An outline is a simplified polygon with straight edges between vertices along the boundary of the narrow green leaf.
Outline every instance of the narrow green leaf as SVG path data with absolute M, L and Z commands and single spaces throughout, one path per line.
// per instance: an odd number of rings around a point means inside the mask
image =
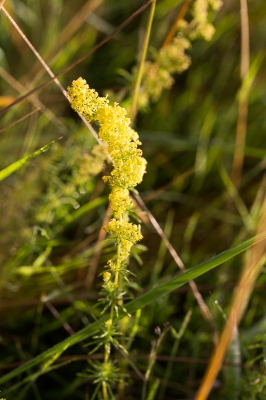
M 50 146 L 57 141 L 53 139 L 53 141 L 42 147 L 37 150 L 29 155 L 24 157 L 17 161 L 0 171 L 0 181 L 1 181 L 6 178 L 17 170 L 24 166 L 26 164 L 34 158 L 43 152 L 47 151 Z M 62 138 L 57 139 L 58 140 Z
M 65 225 L 70 223 L 84 215 L 86 213 L 92 210 L 102 204 L 106 203 L 108 199 L 108 197 L 106 196 L 101 196 L 103 197 L 99 197 L 83 205 L 83 206 L 76 210 L 70 215 L 66 218 L 66 222 L 62 224 L 64 224 Z
M 195 267 L 190 269 L 183 273 L 178 275 L 170 280 L 154 288 L 125 305 L 125 312 L 121 311 L 117 320 L 122 319 L 127 313 L 131 314 L 144 307 L 156 301 L 161 297 L 186 284 L 190 281 L 200 276 L 248 249 L 253 245 L 265 239 L 266 237 L 266 232 L 263 233 L 252 238 L 237 246 L 227 250 Z M 45 361 L 66 346 L 70 347 L 77 343 L 94 335 L 99 332 L 100 325 L 108 320 L 109 316 L 103 316 L 101 319 L 89 325 L 70 337 L 57 344 L 56 345 L 7 374 L 0 379 L 0 385 L 6 382 L 33 367 Z

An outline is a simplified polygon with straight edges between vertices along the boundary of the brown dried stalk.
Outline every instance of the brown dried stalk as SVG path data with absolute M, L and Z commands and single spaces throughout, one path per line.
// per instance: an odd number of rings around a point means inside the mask
M 238 115 L 235 145 L 235 150 L 232 169 L 232 181 L 237 188 L 240 185 L 244 160 L 244 149 L 246 141 L 247 122 L 248 108 L 248 104 L 249 90 L 245 90 L 239 98 Z M 242 86 L 249 71 L 250 62 L 249 57 L 249 22 L 248 13 L 247 0 L 240 0 L 241 29 L 241 74 Z
M 234 294 L 228 318 L 218 345 L 214 352 L 205 375 L 201 386 L 195 400 L 205 400 L 210 392 L 215 379 L 218 374 L 230 343 L 237 330 L 238 325 L 241 320 L 246 308 L 262 266 L 265 260 L 266 240 L 264 239 L 253 246 L 248 253 L 244 267 Z M 257 230 L 256 235 L 265 232 L 266 224 L 266 196 L 265 196 L 260 219 Z

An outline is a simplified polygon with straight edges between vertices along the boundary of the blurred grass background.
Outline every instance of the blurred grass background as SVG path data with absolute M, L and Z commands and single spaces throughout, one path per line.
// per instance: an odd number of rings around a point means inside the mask
M 88 290 L 86 279 L 95 261 L 99 232 L 106 216 L 108 190 L 98 175 L 87 180 L 80 174 L 80 165 L 96 143 L 88 130 L 74 113 L 54 82 L 1 115 L 0 130 L 36 109 L 41 109 L 12 127 L 0 132 L 0 170 L 51 141 L 64 136 L 47 151 L 1 183 L 0 287 L 1 347 L 0 369 L 3 374 L 50 347 L 99 317 L 99 310 L 93 307 L 97 300 L 101 280 L 98 276 L 113 250 L 113 241 L 105 240 L 92 285 Z M 211 42 L 196 40 L 189 52 L 193 63 L 186 73 L 175 76 L 175 83 L 170 91 L 164 91 L 160 99 L 146 113 L 138 114 L 135 125 L 143 144 L 143 152 L 148 161 L 147 173 L 138 190 L 188 269 L 252 236 L 265 193 L 265 104 L 265 41 L 266 27 L 265 4 L 263 0 L 249 1 L 250 35 L 250 58 L 254 73 L 254 82 L 250 93 L 244 166 L 241 184 L 236 192 L 230 181 L 234 153 L 240 82 L 240 24 L 239 1 L 226 1 L 214 21 L 216 32 Z M 112 31 L 145 2 L 139 0 L 120 2 L 105 0 L 76 1 L 6 0 L 5 7 L 55 74 L 76 60 Z M 212 331 L 203 319 L 189 287 L 185 286 L 144 310 L 140 318 L 140 328 L 132 348 L 132 361 L 145 374 L 152 342 L 157 339 L 155 328 L 168 322 L 178 332 L 189 309 L 193 311 L 178 348 L 179 339 L 168 332 L 159 350 L 152 378 L 164 379 L 165 368 L 170 367 L 164 394 L 159 389 L 156 399 L 193 399 L 211 354 L 212 346 Z M 266 399 L 265 363 L 265 270 L 264 266 L 239 329 L 239 334 L 230 347 L 229 360 L 215 382 L 210 399 Z M 110 93 L 110 99 L 119 99 L 131 84 L 128 75 L 139 58 L 148 15 L 146 9 L 113 38 L 82 62 L 58 79 L 65 88 L 80 75 L 102 95 Z M 0 105 L 2 109 L 17 98 L 50 78 L 2 11 L 0 17 Z M 87 369 L 87 349 L 77 345 L 64 353 L 70 363 L 17 388 L 14 382 L 1 388 L 7 399 L 90 399 L 92 382 L 77 375 Z M 143 241 L 136 247 L 130 264 L 136 283 L 131 289 L 134 295 L 174 276 L 179 270 L 156 232 L 139 210 L 139 216 L 143 218 Z M 198 287 L 210 309 L 220 332 L 243 261 L 243 256 L 239 256 L 197 279 Z M 180 0 L 162 0 L 157 3 L 149 52 L 161 46 L 182 4 Z M 139 399 L 141 382 L 131 369 L 126 399 Z M 232 388 L 232 375 L 237 384 Z M 170 365 L 169 356 L 176 357 Z

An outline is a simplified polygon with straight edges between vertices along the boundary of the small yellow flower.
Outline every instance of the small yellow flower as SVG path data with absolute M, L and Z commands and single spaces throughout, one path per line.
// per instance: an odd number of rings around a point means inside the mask
M 109 282 L 111 278 L 111 273 L 106 271 L 106 272 L 103 273 L 103 279 L 105 283 Z
M 110 328 L 111 327 L 113 323 L 112 319 L 110 319 L 106 321 L 105 324 L 107 328 Z

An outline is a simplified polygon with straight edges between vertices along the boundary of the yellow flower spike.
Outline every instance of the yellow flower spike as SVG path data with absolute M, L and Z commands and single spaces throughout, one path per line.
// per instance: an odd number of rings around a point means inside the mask
M 108 99 L 99 97 L 97 92 L 89 87 L 84 79 L 80 78 L 74 81 L 68 91 L 72 108 L 80 113 L 89 121 L 95 120 L 100 124 L 99 135 L 100 139 L 105 143 L 113 165 L 113 169 L 110 176 L 104 176 L 103 180 L 110 185 L 112 189 L 109 198 L 114 217 L 104 229 L 110 234 L 116 236 L 117 246 L 117 254 L 107 262 L 107 270 L 103 274 L 103 279 L 101 304 L 105 305 L 103 312 L 110 309 L 110 316 L 103 328 L 102 338 L 105 338 L 104 346 L 105 350 L 104 359 L 104 366 L 109 372 L 109 356 L 112 342 L 123 348 L 114 337 L 116 333 L 112 318 L 119 313 L 119 309 L 123 308 L 124 284 L 128 279 L 127 263 L 133 244 L 142 239 L 140 226 L 129 222 L 128 211 L 132 208 L 133 204 L 130 198 L 130 190 L 143 180 L 147 162 L 142 156 L 142 152 L 138 147 L 141 143 L 138 135 L 130 126 L 130 120 L 127 116 L 126 110 L 115 103 L 113 107 L 109 103 Z M 93 157 L 97 157 L 99 149 L 95 148 L 93 155 L 84 157 L 81 170 L 83 174 L 89 173 L 89 161 L 93 161 Z M 104 398 L 107 399 L 106 386 L 103 385 Z M 93 167 L 99 168 L 100 164 Z
M 105 229 L 109 233 L 116 236 L 119 247 L 119 259 L 125 261 L 129 256 L 132 245 L 142 239 L 139 225 L 135 225 L 127 221 L 127 213 L 132 207 L 132 202 L 129 195 L 129 189 L 140 183 L 146 170 L 146 161 L 142 156 L 142 152 L 138 147 L 141 143 L 138 135 L 130 126 L 130 120 L 127 116 L 126 110 L 120 107 L 117 102 L 113 106 L 109 105 L 108 97 L 100 97 L 97 92 L 89 87 L 84 79 L 80 78 L 72 82 L 72 86 L 68 88 L 68 92 L 70 99 L 72 108 L 79 112 L 89 121 L 96 120 L 100 125 L 99 136 L 107 146 L 108 153 L 110 154 L 114 168 L 110 176 L 103 177 L 103 180 L 113 188 L 109 198 L 115 218 L 111 220 Z M 107 272 L 105 272 L 104 279 L 106 285 L 109 281 L 107 278 Z M 88 167 L 84 164 L 83 168 L 85 173 Z M 110 270 L 115 267 L 109 263 Z M 99 153 L 99 149 L 95 149 L 95 153 Z M 87 156 L 87 160 L 91 160 L 91 156 Z
M 150 102 L 156 101 L 160 98 L 161 94 L 164 89 L 170 89 L 174 82 L 173 74 L 182 72 L 189 68 L 191 62 L 190 58 L 185 52 L 191 45 L 190 41 L 202 37 L 207 41 L 211 40 L 215 32 L 215 28 L 209 21 L 209 13 L 211 9 L 217 11 L 222 7 L 222 0 L 194 0 L 192 8 L 192 18 L 189 22 L 182 19 L 176 21 L 174 30 L 177 31 L 177 35 L 172 39 L 166 40 L 162 48 L 156 54 L 154 51 L 154 57 L 153 61 L 146 61 L 144 67 L 144 76 L 142 85 L 139 91 L 138 102 L 139 109 L 147 110 Z M 133 72 L 133 77 L 137 72 L 136 68 Z M 173 37 L 171 33 L 171 38 Z
M 141 144 L 138 135 L 130 126 L 130 119 L 126 117 L 126 110 L 122 108 L 116 102 L 113 107 L 109 105 L 109 100 L 105 97 L 99 97 L 97 92 L 89 87 L 84 79 L 80 78 L 73 82 L 72 86 L 68 88 L 68 92 L 70 99 L 72 108 L 79 112 L 89 121 L 96 120 L 100 125 L 99 136 L 108 146 L 108 151 L 113 161 L 114 169 L 109 177 L 104 177 L 104 181 L 112 186 L 117 186 L 126 189 L 134 187 L 142 181 L 146 168 L 146 160 L 142 156 L 142 151 L 136 147 Z
M 93 120 L 95 114 L 98 110 L 99 107 L 109 103 L 107 97 L 102 98 L 98 96 L 98 93 L 94 89 L 90 89 L 85 80 L 80 77 L 76 80 L 72 82 L 72 87 L 68 87 L 67 91 L 70 98 L 71 106 L 73 109 L 81 114 L 89 121 Z

